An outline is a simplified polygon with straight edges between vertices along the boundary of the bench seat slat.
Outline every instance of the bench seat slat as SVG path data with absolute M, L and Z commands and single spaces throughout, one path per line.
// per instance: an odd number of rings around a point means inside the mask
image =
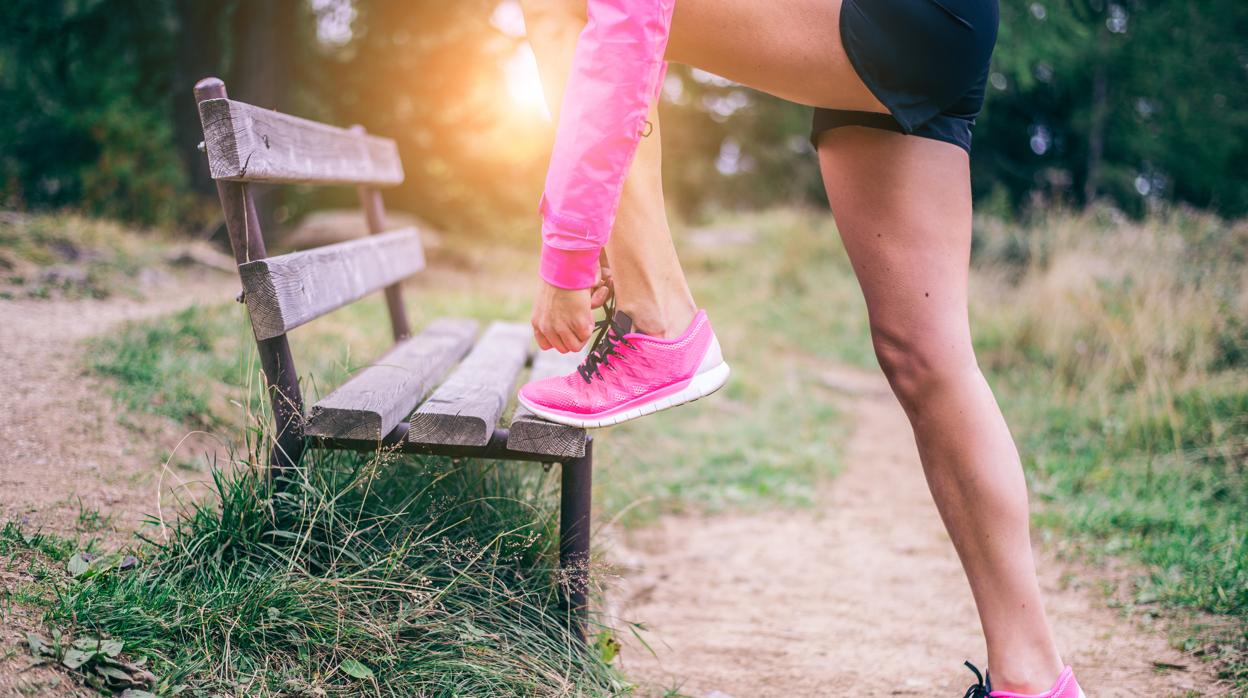
M 510 425 L 507 443 L 508 448 L 523 452 L 546 454 L 559 457 L 578 458 L 584 455 L 587 435 L 584 429 L 554 423 L 538 417 L 520 405 L 516 410 Z M 570 373 L 584 360 L 584 354 L 561 354 L 554 350 L 545 350 L 536 356 L 529 379 L 537 380 L 551 376 Z
M 491 324 L 471 352 L 451 375 L 411 416 L 408 441 L 427 444 L 482 446 L 487 444 L 514 391 L 516 379 L 532 351 L 532 329 L 526 324 L 496 322 Z
M 336 127 L 227 99 L 210 99 L 198 103 L 211 175 L 214 179 L 253 182 L 390 186 L 402 183 L 404 175 L 396 143 L 392 140 Z
M 407 416 L 442 377 L 470 348 L 478 327 L 476 320 L 444 318 L 433 322 L 416 336 L 401 342 L 371 365 L 363 369 L 312 408 L 305 429 L 306 435 L 344 439 L 379 440 L 386 436 Z
M 282 334 L 309 321 L 399 281 L 423 269 L 425 261 L 418 230 L 414 228 L 405 228 L 345 242 L 245 263 L 238 266 L 247 304 L 257 339 L 268 339 Z

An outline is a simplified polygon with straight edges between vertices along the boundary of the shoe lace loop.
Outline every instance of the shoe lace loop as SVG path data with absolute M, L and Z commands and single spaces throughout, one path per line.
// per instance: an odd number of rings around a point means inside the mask
M 977 683 L 968 688 L 963 698 L 990 698 L 991 688 L 991 684 L 974 664 L 965 660 L 964 665 L 976 675 Z
M 596 376 L 601 377 L 601 368 L 605 366 L 610 369 L 614 370 L 608 359 L 613 356 L 620 357 L 618 346 L 623 345 L 630 348 L 635 348 L 624 336 L 626 332 L 622 326 L 615 320 L 615 301 L 613 291 L 608 297 L 603 306 L 606 316 L 603 320 L 597 321 L 594 326 L 597 333 L 585 360 L 576 370 L 587 384 Z

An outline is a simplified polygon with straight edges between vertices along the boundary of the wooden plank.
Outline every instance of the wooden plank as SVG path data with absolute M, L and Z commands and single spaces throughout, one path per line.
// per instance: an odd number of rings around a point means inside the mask
M 472 351 L 455 371 L 411 416 L 408 440 L 417 443 L 451 445 L 483 446 L 487 444 L 514 391 L 516 379 L 528 359 L 533 344 L 531 327 L 525 324 L 497 322 L 491 324 Z
M 548 454 L 560 458 L 579 458 L 585 454 L 587 434 L 584 429 L 553 423 L 536 416 L 522 406 L 518 406 L 510 424 L 507 445 L 510 449 L 532 453 Z M 584 359 L 584 354 L 560 354 L 552 349 L 538 353 L 528 379 L 537 380 L 551 376 L 571 373 Z
M 416 336 L 400 343 L 367 368 L 363 369 L 312 408 L 304 433 L 313 436 L 368 440 L 379 440 L 388 434 L 407 416 L 442 377 L 470 348 L 478 327 L 477 321 L 465 319 L 438 319 Z
M 200 101 L 199 106 L 211 176 L 215 179 L 254 182 L 326 184 L 351 184 L 377 186 L 389 186 L 402 183 L 404 175 L 396 143 L 390 139 L 359 133 L 223 98 Z
M 425 261 L 418 231 L 414 228 L 406 228 L 364 238 L 240 264 L 239 271 L 254 330 L 258 340 L 275 337 L 333 310 L 395 283 L 423 269 Z

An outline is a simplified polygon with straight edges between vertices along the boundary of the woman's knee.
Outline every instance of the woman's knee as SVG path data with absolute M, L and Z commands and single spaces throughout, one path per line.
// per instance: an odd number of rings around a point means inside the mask
M 939 397 L 941 391 L 964 380 L 973 379 L 979 371 L 968 333 L 947 333 L 933 332 L 912 328 L 889 328 L 872 323 L 872 337 L 876 356 L 897 398 L 908 412 L 914 413 L 921 410 L 927 401 Z

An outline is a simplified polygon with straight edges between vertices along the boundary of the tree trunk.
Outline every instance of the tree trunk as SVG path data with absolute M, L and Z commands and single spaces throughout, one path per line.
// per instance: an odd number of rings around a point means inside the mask
M 232 19 L 233 35 L 236 39 L 237 51 L 231 66 L 232 80 L 229 93 L 232 98 L 266 108 L 289 112 L 289 99 L 298 29 L 299 0 L 250 0 L 239 4 Z M 261 229 L 271 237 L 277 233 L 278 220 L 277 212 L 282 203 L 283 188 L 265 185 L 251 185 Z
M 174 145 L 187 170 L 191 187 L 194 192 L 208 196 L 216 197 L 216 188 L 210 177 L 205 159 L 195 146 L 202 140 L 202 129 L 198 113 L 192 97 L 192 87 L 199 79 L 218 73 L 221 69 L 223 39 L 220 30 L 223 9 L 217 3 L 207 3 L 200 0 L 177 0 L 175 7 L 178 25 L 175 51 L 174 82 L 172 91 L 174 123 Z

